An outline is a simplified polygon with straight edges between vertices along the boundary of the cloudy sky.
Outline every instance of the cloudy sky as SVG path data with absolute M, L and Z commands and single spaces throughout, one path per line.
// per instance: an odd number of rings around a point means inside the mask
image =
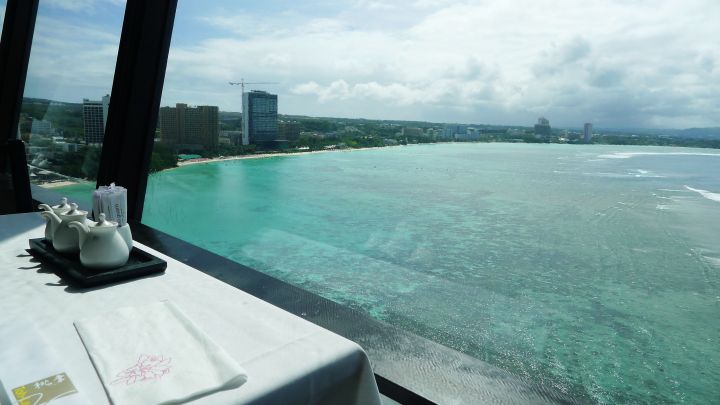
M 287 114 L 472 123 L 532 125 L 541 114 L 555 126 L 578 126 L 591 121 L 598 127 L 637 127 L 678 128 L 720 125 L 720 0 L 516 0 L 449 1 L 445 0 L 356 0 L 296 1 L 180 0 L 168 65 L 162 105 L 178 103 L 219 105 L 225 111 L 240 111 L 240 89 L 226 83 L 242 79 L 277 83 L 251 87 L 279 93 L 279 111 Z M 42 0 L 25 95 L 78 102 L 85 98 L 97 98 L 110 91 L 124 4 L 123 0 Z

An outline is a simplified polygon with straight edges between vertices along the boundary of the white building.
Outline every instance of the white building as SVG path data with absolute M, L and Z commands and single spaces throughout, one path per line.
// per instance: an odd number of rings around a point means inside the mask
M 443 137 L 447 139 L 458 140 L 462 140 L 466 138 L 467 134 L 467 125 L 445 124 L 443 132 Z
M 85 140 L 86 144 L 99 144 L 103 142 L 105 126 L 106 126 L 110 95 L 104 95 L 101 100 L 97 101 L 86 99 L 83 100 L 83 117 Z
M 54 135 L 55 131 L 51 122 L 47 120 L 43 120 L 33 119 L 31 125 L 31 134 L 48 135 Z

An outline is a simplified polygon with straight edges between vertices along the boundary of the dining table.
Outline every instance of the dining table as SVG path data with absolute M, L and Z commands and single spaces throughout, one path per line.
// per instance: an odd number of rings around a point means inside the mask
M 87 288 L 79 287 L 57 275 L 63 272 L 57 265 L 40 260 L 28 252 L 29 239 L 44 237 L 45 222 L 39 213 L 0 215 L 0 386 L 0 403 L 21 404 L 12 394 L 22 377 L 27 383 L 49 377 L 41 374 L 50 363 L 62 371 L 62 379 L 71 379 L 76 391 L 74 403 L 108 404 L 111 400 L 74 324 L 78 320 L 98 316 L 125 307 L 142 308 L 160 302 L 172 302 L 208 336 L 245 370 L 248 380 L 238 387 L 195 398 L 191 403 L 216 404 L 380 404 L 381 400 L 368 356 L 358 344 L 273 305 L 135 241 L 135 247 L 168 262 L 164 272 L 135 279 Z

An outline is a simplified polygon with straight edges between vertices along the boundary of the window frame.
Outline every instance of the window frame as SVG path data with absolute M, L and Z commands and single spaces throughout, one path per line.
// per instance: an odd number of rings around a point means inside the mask
M 208 251 L 141 223 L 146 189 L 174 21 L 178 0 L 127 0 L 114 75 L 109 109 L 96 186 L 115 182 L 128 188 L 128 213 L 135 240 L 209 275 L 358 343 L 371 351 L 373 343 L 393 347 L 405 345 L 414 349 L 403 353 L 410 363 L 451 367 L 482 377 L 502 375 L 528 385 L 523 387 L 540 393 L 550 401 L 573 403 L 572 399 L 534 383 L 526 382 L 482 361 L 396 327 L 374 319 L 369 316 Z M 8 0 L 0 48 L 0 142 L 16 138 L 39 0 Z M 441 400 L 472 400 L 472 393 L 481 388 L 476 386 L 472 377 L 455 382 L 455 391 L 444 397 L 427 388 L 438 380 L 421 369 L 405 370 L 394 367 L 390 370 L 374 368 L 375 378 L 381 394 L 401 403 L 433 403 L 428 397 Z M 56 203 L 60 196 L 57 192 L 30 184 L 27 172 L 24 179 L 19 179 L 32 193 L 32 203 Z M 465 394 L 463 399 L 454 398 L 457 393 Z
M 177 3 L 177 0 L 127 0 L 112 86 L 112 100 L 109 107 L 96 185 L 115 182 L 128 188 L 128 218 L 133 227 L 135 239 L 223 281 L 228 281 L 228 277 L 223 277 L 224 272 L 236 272 L 232 285 L 300 316 L 304 313 L 269 298 L 268 293 L 282 296 L 290 292 L 297 297 L 292 303 L 306 309 L 313 303 L 325 309 L 333 307 L 333 313 L 362 318 L 364 322 L 372 321 L 362 314 L 197 247 L 141 223 L 148 176 Z M 0 144 L 16 138 L 37 15 L 39 0 L 8 0 L 0 43 Z M 14 173 L 13 180 L 18 180 L 32 197 L 19 211 L 30 211 L 40 203 L 53 203 L 59 200 L 59 193 L 31 184 L 26 170 L 24 179 Z M 433 403 L 423 397 L 375 373 L 380 392 L 392 399 L 404 403 Z M 223 271 L 206 271 L 214 263 L 221 263 Z M 238 283 L 237 274 L 253 275 Z M 327 328 L 327 322 L 319 322 L 316 318 L 313 322 Z M 238 284 L 246 284 L 242 289 Z
M 39 0 L 7 0 L 0 44 L 0 146 L 11 145 L 17 137 L 17 131 L 32 43 Z M 26 166 L 18 168 L 22 161 L 17 156 L 12 159 L 17 161 L 12 171 L 12 179 L 16 208 L 20 211 L 32 211 L 32 206 L 29 174 Z

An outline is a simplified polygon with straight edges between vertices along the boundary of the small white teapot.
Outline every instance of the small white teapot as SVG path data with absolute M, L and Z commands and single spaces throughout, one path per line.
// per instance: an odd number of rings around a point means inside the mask
M 41 204 L 37 207 L 45 212 L 52 212 L 58 215 L 65 212 L 70 211 L 71 207 L 68 203 L 68 199 L 63 197 L 60 204 L 54 206 L 50 206 L 46 204 Z M 52 242 L 53 230 L 50 218 L 48 216 L 44 216 L 46 221 L 45 234 L 45 239 Z
M 67 225 L 71 228 L 75 228 L 80 241 L 80 261 L 83 266 L 95 269 L 111 269 L 124 265 L 128 260 L 131 247 L 118 231 L 118 224 L 113 221 L 107 221 L 103 212 L 98 217 L 99 221 L 95 223 L 89 222 L 72 221 Z
M 61 253 L 76 253 L 80 251 L 79 238 L 76 231 L 68 227 L 69 223 L 75 221 L 85 223 L 89 221 L 87 218 L 87 211 L 77 210 L 77 204 L 71 203 L 69 211 L 56 214 L 51 211 L 47 211 L 41 212 L 41 215 L 48 220 L 51 228 L 52 239 L 52 243 L 55 250 Z

